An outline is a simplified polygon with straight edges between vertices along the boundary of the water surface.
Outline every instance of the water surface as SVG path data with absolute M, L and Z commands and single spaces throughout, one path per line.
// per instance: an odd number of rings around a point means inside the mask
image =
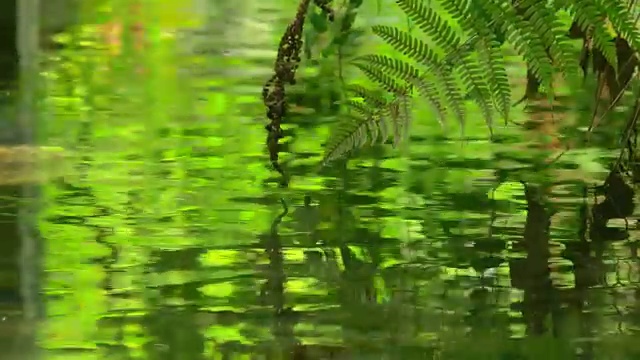
M 556 155 L 582 119 L 568 116 L 559 103 L 552 112 L 539 108 L 530 114 L 515 108 L 517 125 L 497 126 L 492 141 L 484 122 L 471 118 L 462 136 L 453 122 L 444 131 L 427 110 L 417 109 L 410 142 L 396 150 L 387 145 L 368 148 L 348 163 L 338 162 L 318 173 L 323 141 L 336 117 L 336 59 L 303 63 L 292 99 L 295 109 L 286 126 L 287 144 L 283 158 L 293 177 L 289 189 L 279 188 L 277 174 L 270 169 L 264 143 L 264 110 L 259 93 L 270 72 L 280 34 L 295 11 L 295 3 L 276 1 L 168 1 L 161 9 L 144 3 L 124 9 L 116 0 L 79 10 L 80 24 L 55 37 L 63 46 L 45 49 L 39 104 L 37 144 L 47 159 L 32 174 L 2 165 L 13 177 L 2 186 L 3 259 L 15 259 L 27 237 L 17 221 L 23 184 L 38 184 L 39 210 L 33 227 L 43 247 L 39 296 L 30 299 L 19 289 L 18 263 L 3 262 L 0 286 L 0 341 L 24 356 L 46 359 L 537 359 L 632 359 L 640 355 L 636 339 L 640 325 L 636 220 L 626 232 L 622 220 L 611 220 L 616 229 L 596 234 L 585 229 L 590 211 L 582 191 L 604 180 L 608 163 L 614 155 L 605 130 L 586 148 L 574 149 L 551 167 L 543 165 Z M 380 12 L 379 4 L 364 5 L 359 25 L 406 22 L 396 11 Z M 19 321 L 26 306 L 42 307 L 38 321 Z M 523 78 L 524 66 L 514 59 L 510 66 L 515 78 Z M 363 51 L 376 48 L 372 39 L 364 39 Z M 520 96 L 523 84 L 514 83 L 515 95 Z M 355 80 L 359 73 L 346 69 Z

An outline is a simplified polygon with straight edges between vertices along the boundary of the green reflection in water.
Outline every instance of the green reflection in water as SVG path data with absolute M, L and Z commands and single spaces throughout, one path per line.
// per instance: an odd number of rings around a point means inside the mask
M 524 130 L 514 125 L 497 128 L 493 144 L 482 121 L 468 123 L 462 140 L 453 124 L 445 133 L 425 108 L 417 107 L 411 141 L 401 150 L 378 146 L 363 150 L 347 165 L 340 163 L 319 173 L 313 171 L 322 154 L 322 144 L 337 113 L 327 108 L 333 89 L 321 84 L 336 67 L 334 60 L 303 64 L 298 91 L 291 94 L 300 103 L 286 128 L 288 144 L 284 157 L 293 176 L 290 190 L 278 189 L 264 149 L 263 108 L 258 94 L 269 73 L 277 40 L 296 4 L 248 1 L 166 2 L 160 8 L 141 1 L 142 12 L 113 1 L 83 11 L 83 24 L 59 36 L 65 47 L 46 52 L 42 119 L 46 124 L 46 145 L 65 153 L 58 167 L 42 177 L 43 208 L 38 228 L 46 243 L 44 293 L 47 312 L 36 333 L 44 358 L 257 359 L 270 358 L 489 359 L 590 358 L 627 359 L 640 351 L 632 340 L 638 329 L 638 269 L 633 242 L 582 242 L 581 184 L 603 180 L 603 165 L 611 153 L 606 147 L 579 149 L 562 158 L 557 168 L 534 170 L 556 150 L 537 145 L 543 136 L 562 137 L 563 123 L 548 130 Z M 362 7 L 362 22 L 403 22 L 392 9 L 380 16 L 374 3 Z M 521 112 L 518 121 L 534 123 L 550 113 L 538 110 L 531 120 Z M 514 77 L 522 76 L 524 66 L 512 59 Z M 578 121 L 557 110 L 557 116 L 567 123 Z M 378 46 L 366 37 L 362 46 Z

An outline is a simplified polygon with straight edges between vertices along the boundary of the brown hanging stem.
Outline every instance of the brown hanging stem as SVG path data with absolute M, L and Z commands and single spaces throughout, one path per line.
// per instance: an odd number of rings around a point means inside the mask
M 300 55 L 303 43 L 302 38 L 306 16 L 311 0 L 301 0 L 294 18 L 285 31 L 279 43 L 277 55 L 274 65 L 274 73 L 265 84 L 262 91 L 263 102 L 267 109 L 266 116 L 270 121 L 265 128 L 268 132 L 266 143 L 271 163 L 274 169 L 282 175 L 281 186 L 288 186 L 288 177 L 279 162 L 279 140 L 283 137 L 281 125 L 286 114 L 287 108 L 285 85 L 295 85 L 295 74 L 301 59 Z M 314 3 L 318 6 L 329 16 L 329 20 L 333 21 L 334 15 L 326 0 L 314 0 Z

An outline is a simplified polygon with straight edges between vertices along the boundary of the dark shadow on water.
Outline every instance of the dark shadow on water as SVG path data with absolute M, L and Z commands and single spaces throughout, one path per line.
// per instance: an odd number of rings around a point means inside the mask
M 35 341 L 35 329 L 32 323 L 27 320 L 24 311 L 29 301 L 38 300 L 34 299 L 24 299 L 23 288 L 25 280 L 22 259 L 22 246 L 21 241 L 23 232 L 19 220 L 19 210 L 22 205 L 22 191 L 21 186 L 14 186 L 0 185 L 0 231 L 2 235 L 0 239 L 0 346 L 3 350 L 3 358 L 12 359 L 24 358 L 28 359 L 35 355 L 34 347 Z M 32 271 L 37 271 L 37 269 L 28 269 Z
M 16 168 L 23 159 L 13 159 L 10 152 L 4 151 L 3 157 L 0 161 L 0 235 L 0 311 L 0 347 L 3 359 L 31 359 L 36 357 L 36 328 L 32 312 L 41 312 L 42 308 L 41 300 L 38 295 L 40 275 L 40 260 L 37 236 L 33 229 L 33 223 L 23 211 L 26 199 L 23 195 L 24 187 L 30 184 L 12 184 L 12 180 L 6 181 L 16 172 Z M 16 1 L 3 1 L 0 5 L 0 147 L 15 145 L 20 143 L 17 115 L 17 101 L 16 90 L 18 79 L 18 57 L 16 43 Z M 25 252 L 31 252 L 38 258 L 25 258 Z

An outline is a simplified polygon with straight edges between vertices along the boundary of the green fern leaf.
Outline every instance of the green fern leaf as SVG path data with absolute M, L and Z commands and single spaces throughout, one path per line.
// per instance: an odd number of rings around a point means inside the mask
M 527 6 L 523 18 L 527 19 L 532 28 L 536 30 L 545 47 L 548 47 L 551 58 L 559 64 L 560 71 L 565 78 L 570 78 L 579 74 L 579 62 L 572 50 L 572 46 L 564 28 L 557 15 L 557 11 L 550 9 L 546 2 L 529 2 L 524 6 Z
M 495 106 L 498 110 L 506 124 L 508 122 L 511 105 L 511 86 L 509 82 L 506 70 L 506 66 L 503 55 L 496 40 L 484 39 L 478 43 L 478 48 L 479 58 L 486 72 L 486 77 Z
M 615 46 L 611 41 L 611 36 L 608 32 L 605 19 L 606 15 L 600 8 L 596 2 L 592 0 L 583 0 L 572 3 L 570 8 L 575 12 L 574 19 L 584 33 L 591 33 L 593 42 L 596 48 L 601 51 L 606 60 L 615 68 L 617 68 L 617 54 Z
M 373 26 L 371 31 L 397 50 L 421 64 L 426 65 L 438 64 L 439 60 L 434 51 L 425 43 L 406 32 L 396 28 L 387 26 Z
M 434 85 L 435 79 L 428 78 L 428 73 L 421 74 L 419 70 L 408 63 L 401 60 L 382 55 L 364 55 L 355 60 L 364 63 L 371 67 L 374 67 L 385 73 L 398 77 L 411 87 L 416 88 L 419 94 L 430 103 L 439 115 L 438 120 L 443 126 L 447 115 L 447 111 L 442 98 L 440 90 Z
M 332 133 L 330 141 L 325 144 L 325 154 L 323 160 L 323 165 L 342 157 L 354 150 L 362 147 L 369 143 L 374 143 L 381 137 L 386 138 L 386 124 L 382 118 L 374 116 L 365 118 L 354 116 L 348 116 L 343 119 Z
M 637 20 L 628 9 L 628 5 L 620 1 L 606 0 L 597 0 L 597 2 L 602 8 L 604 12 L 618 34 L 628 41 L 631 47 L 637 50 L 640 50 L 640 31 L 637 26 Z
M 551 85 L 553 80 L 554 68 L 550 58 L 546 51 L 544 43 L 531 24 L 519 15 L 517 13 L 511 1 L 499 3 L 492 1 L 484 1 L 477 4 L 488 14 L 490 18 L 495 19 L 496 25 L 505 35 L 507 39 L 524 58 L 535 75 L 547 88 L 552 89 Z
M 374 108 L 380 108 L 384 107 L 387 103 L 387 99 L 382 95 L 382 91 L 376 90 L 371 90 L 357 84 L 347 85 L 346 92 L 350 93 L 363 100 L 365 103 L 367 105 Z
M 456 20 L 466 32 L 473 34 L 460 48 L 448 55 L 445 61 L 452 65 L 460 63 L 461 67 L 461 75 L 469 89 L 469 93 L 473 101 L 480 106 L 491 132 L 493 120 L 493 107 L 497 108 L 503 119 L 507 122 L 511 106 L 511 89 L 508 80 L 504 60 L 498 43 L 490 25 L 485 22 L 485 18 L 482 8 L 471 4 L 471 0 L 441 0 L 442 7 Z M 475 50 L 478 54 L 477 59 L 470 59 L 471 55 Z
M 448 52 L 457 49 L 461 42 L 459 37 L 450 25 L 435 11 L 429 7 L 421 0 L 396 0 L 396 2 L 405 13 L 424 33 L 430 35 L 432 40 L 443 49 Z
M 325 145 L 325 154 L 323 160 L 323 166 L 334 160 L 342 157 L 356 149 L 364 147 L 364 146 L 386 141 L 388 138 L 388 129 L 390 124 L 393 128 L 393 143 L 394 147 L 407 138 L 411 112 L 409 104 L 410 98 L 406 95 L 398 95 L 383 107 L 374 112 L 363 111 L 365 116 L 356 116 L 350 115 L 341 120 L 333 130 L 328 142 Z
M 398 94 L 404 92 L 403 87 L 394 79 L 390 76 L 386 74 L 383 70 L 376 68 L 367 63 L 353 61 L 353 65 L 360 69 L 369 79 L 383 87 L 387 91 L 391 93 Z

